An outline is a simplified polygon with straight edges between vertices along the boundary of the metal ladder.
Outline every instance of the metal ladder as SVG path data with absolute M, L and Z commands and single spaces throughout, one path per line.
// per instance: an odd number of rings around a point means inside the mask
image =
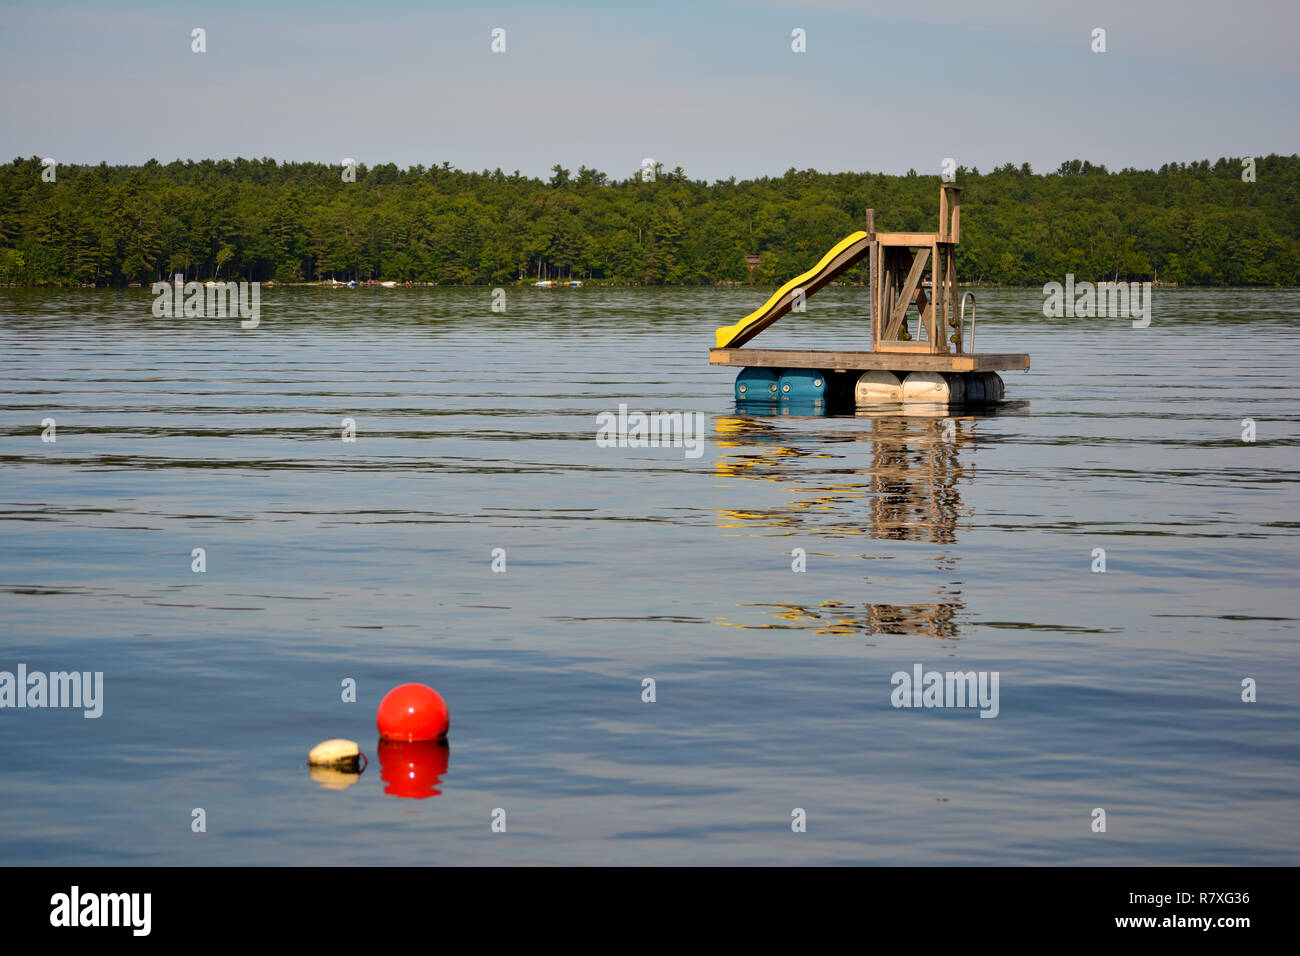
M 974 353 L 974 345 L 976 310 L 976 298 L 973 292 L 967 290 L 962 297 L 960 305 L 958 347 L 959 351 Z M 964 325 L 966 302 L 969 297 L 971 305 L 970 348 L 966 349 L 962 346 L 965 338 Z

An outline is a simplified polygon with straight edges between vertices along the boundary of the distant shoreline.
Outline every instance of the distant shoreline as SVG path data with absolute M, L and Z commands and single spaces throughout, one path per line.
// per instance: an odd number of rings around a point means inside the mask
M 868 208 L 878 230 L 910 232 L 932 228 L 934 198 L 941 181 L 961 186 L 965 216 L 956 274 L 974 286 L 1032 287 L 1070 275 L 1187 286 L 1276 287 L 1300 285 L 1300 220 L 1292 214 L 1300 177 L 1300 156 L 1272 156 L 1231 158 L 1115 172 L 1076 160 L 1047 175 L 1010 164 L 985 172 L 958 166 L 951 176 L 791 170 L 780 176 L 706 183 L 665 168 L 646 178 L 615 179 L 583 166 L 575 176 L 557 165 L 550 180 L 436 167 L 357 166 L 355 179 L 328 165 L 262 161 L 174 163 L 129 167 L 59 165 L 57 175 L 36 156 L 0 166 L 0 284 L 126 286 L 180 273 L 198 282 L 221 276 L 267 284 L 329 283 L 329 276 L 501 288 L 570 277 L 590 285 L 775 287 L 811 268 L 828 249 L 865 226 Z M 856 262 L 842 278 L 861 282 L 867 265 Z
M 422 288 L 480 289 L 487 288 L 535 288 L 535 278 L 508 282 L 450 283 L 386 280 L 359 280 L 351 288 L 384 290 Z M 623 288 L 667 288 L 678 289 L 733 288 L 778 289 L 782 283 L 751 283 L 732 280 L 722 280 L 711 283 L 643 283 L 614 279 L 581 279 L 582 287 Z M 148 290 L 148 284 L 136 282 L 121 284 L 67 282 L 0 283 L 0 288 L 15 288 Z M 1288 285 L 1240 284 L 1195 284 L 1146 280 L 1155 288 L 1205 288 L 1284 289 L 1297 287 Z M 258 283 L 262 287 L 347 289 L 350 285 L 343 281 L 303 281 L 291 282 L 264 280 Z M 977 281 L 958 281 L 958 287 L 1025 289 L 1035 288 L 1057 279 L 1047 278 L 1043 283 L 1029 282 L 1018 284 Z M 245 279 L 195 280 L 202 284 L 250 281 Z M 861 282 L 831 282 L 831 286 L 865 288 Z M 1101 286 L 1116 281 L 1112 279 L 1087 280 Z M 567 288 L 567 280 L 556 280 L 553 288 Z M 1118 282 L 1138 281 L 1122 279 Z

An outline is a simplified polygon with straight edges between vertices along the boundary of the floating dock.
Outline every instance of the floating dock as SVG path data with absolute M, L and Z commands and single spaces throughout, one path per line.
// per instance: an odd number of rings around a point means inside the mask
M 954 252 L 960 238 L 960 187 L 948 183 L 940 186 L 939 231 L 932 233 L 876 233 L 873 210 L 867 210 L 865 231 L 854 232 L 831 248 L 814 267 L 784 284 L 759 308 L 733 325 L 717 329 L 709 358 L 710 364 L 742 367 L 735 386 L 739 401 L 776 400 L 794 396 L 784 382 L 795 381 L 800 397 L 807 397 L 812 381 L 824 392 L 828 383 L 844 391 L 849 373 L 862 372 L 852 391 L 858 405 L 897 402 L 970 402 L 1002 400 L 1005 390 L 998 372 L 1030 368 L 1030 356 L 1024 353 L 975 353 L 975 295 L 969 291 L 959 297 Z M 864 258 L 868 258 L 870 350 L 813 350 L 748 348 L 743 345 L 790 311 L 803 312 L 804 300 Z M 966 305 L 970 303 L 969 329 L 966 322 Z M 765 375 L 751 370 L 774 370 Z

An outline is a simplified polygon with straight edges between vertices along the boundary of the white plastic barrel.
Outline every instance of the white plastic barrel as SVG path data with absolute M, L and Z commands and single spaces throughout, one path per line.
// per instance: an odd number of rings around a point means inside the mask
M 944 375 L 936 372 L 915 371 L 908 374 L 902 384 L 902 402 L 907 403 L 939 403 L 946 404 L 953 400 L 951 396 L 952 389 Z
M 903 401 L 903 386 L 899 378 L 891 372 L 880 370 L 869 370 L 860 375 L 855 388 L 855 400 L 857 405 L 888 403 L 899 403 Z

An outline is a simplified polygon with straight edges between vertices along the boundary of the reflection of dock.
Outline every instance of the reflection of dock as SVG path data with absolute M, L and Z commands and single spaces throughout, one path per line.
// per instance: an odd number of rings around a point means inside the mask
M 899 540 L 926 540 L 940 544 L 953 544 L 961 505 L 958 482 L 964 475 L 959 455 L 960 442 L 973 440 L 970 433 L 974 423 L 967 422 L 880 417 L 871 420 L 872 455 L 870 512 L 871 534 L 873 538 Z M 951 439 L 945 437 L 947 428 L 951 428 Z M 966 433 L 960 429 L 961 423 L 967 425 Z
M 867 632 L 871 634 L 911 635 L 956 639 L 957 633 L 956 612 L 965 607 L 962 603 L 953 601 L 928 604 L 894 605 L 871 604 L 867 606 Z
M 973 468 L 961 459 L 977 441 L 978 419 L 969 416 L 944 418 L 861 411 L 849 429 L 844 419 L 829 419 L 812 433 L 787 427 L 780 417 L 737 417 L 718 420 L 718 475 L 732 480 L 774 482 L 789 492 L 789 500 L 778 507 L 718 510 L 719 525 L 741 535 L 783 533 L 798 538 L 861 535 L 884 541 L 912 541 L 944 546 L 934 559 L 937 570 L 955 573 L 957 557 L 946 546 L 954 545 L 968 513 L 961 496 L 961 480 L 974 478 Z M 753 603 L 742 606 L 762 609 L 767 619 L 761 626 L 722 621 L 727 626 L 808 631 L 819 634 L 920 636 L 950 640 L 960 638 L 961 593 L 952 578 L 930 589 L 931 600 L 907 604 L 823 602 L 815 605 L 788 603 Z M 814 453 L 801 445 L 811 436 L 821 447 Z M 849 457 L 868 466 L 840 467 Z M 883 559 L 892 555 L 865 555 L 861 557 Z
M 762 527 L 829 536 L 866 534 L 879 539 L 928 541 L 938 544 L 953 543 L 962 505 L 957 482 L 968 473 L 960 462 L 960 450 L 975 441 L 973 418 L 934 418 L 895 415 L 857 418 L 864 426 L 861 431 L 827 430 L 839 443 L 847 439 L 870 443 L 870 468 L 831 468 L 823 481 L 809 483 L 792 463 L 809 455 L 784 440 L 808 437 L 806 432 L 792 433 L 778 425 L 779 419 L 737 418 L 720 419 L 716 470 L 720 476 L 781 483 L 794 490 L 794 499 L 780 508 L 719 511 L 726 527 Z M 865 516 L 858 503 L 866 497 Z
M 868 604 L 861 608 L 837 602 L 824 602 L 815 606 L 788 604 L 755 604 L 746 606 L 764 608 L 779 621 L 788 622 L 764 624 L 760 629 L 773 630 L 785 629 L 810 630 L 817 634 L 878 634 L 920 636 L 958 640 L 957 612 L 965 607 L 960 601 L 941 602 L 899 605 L 893 604 Z

